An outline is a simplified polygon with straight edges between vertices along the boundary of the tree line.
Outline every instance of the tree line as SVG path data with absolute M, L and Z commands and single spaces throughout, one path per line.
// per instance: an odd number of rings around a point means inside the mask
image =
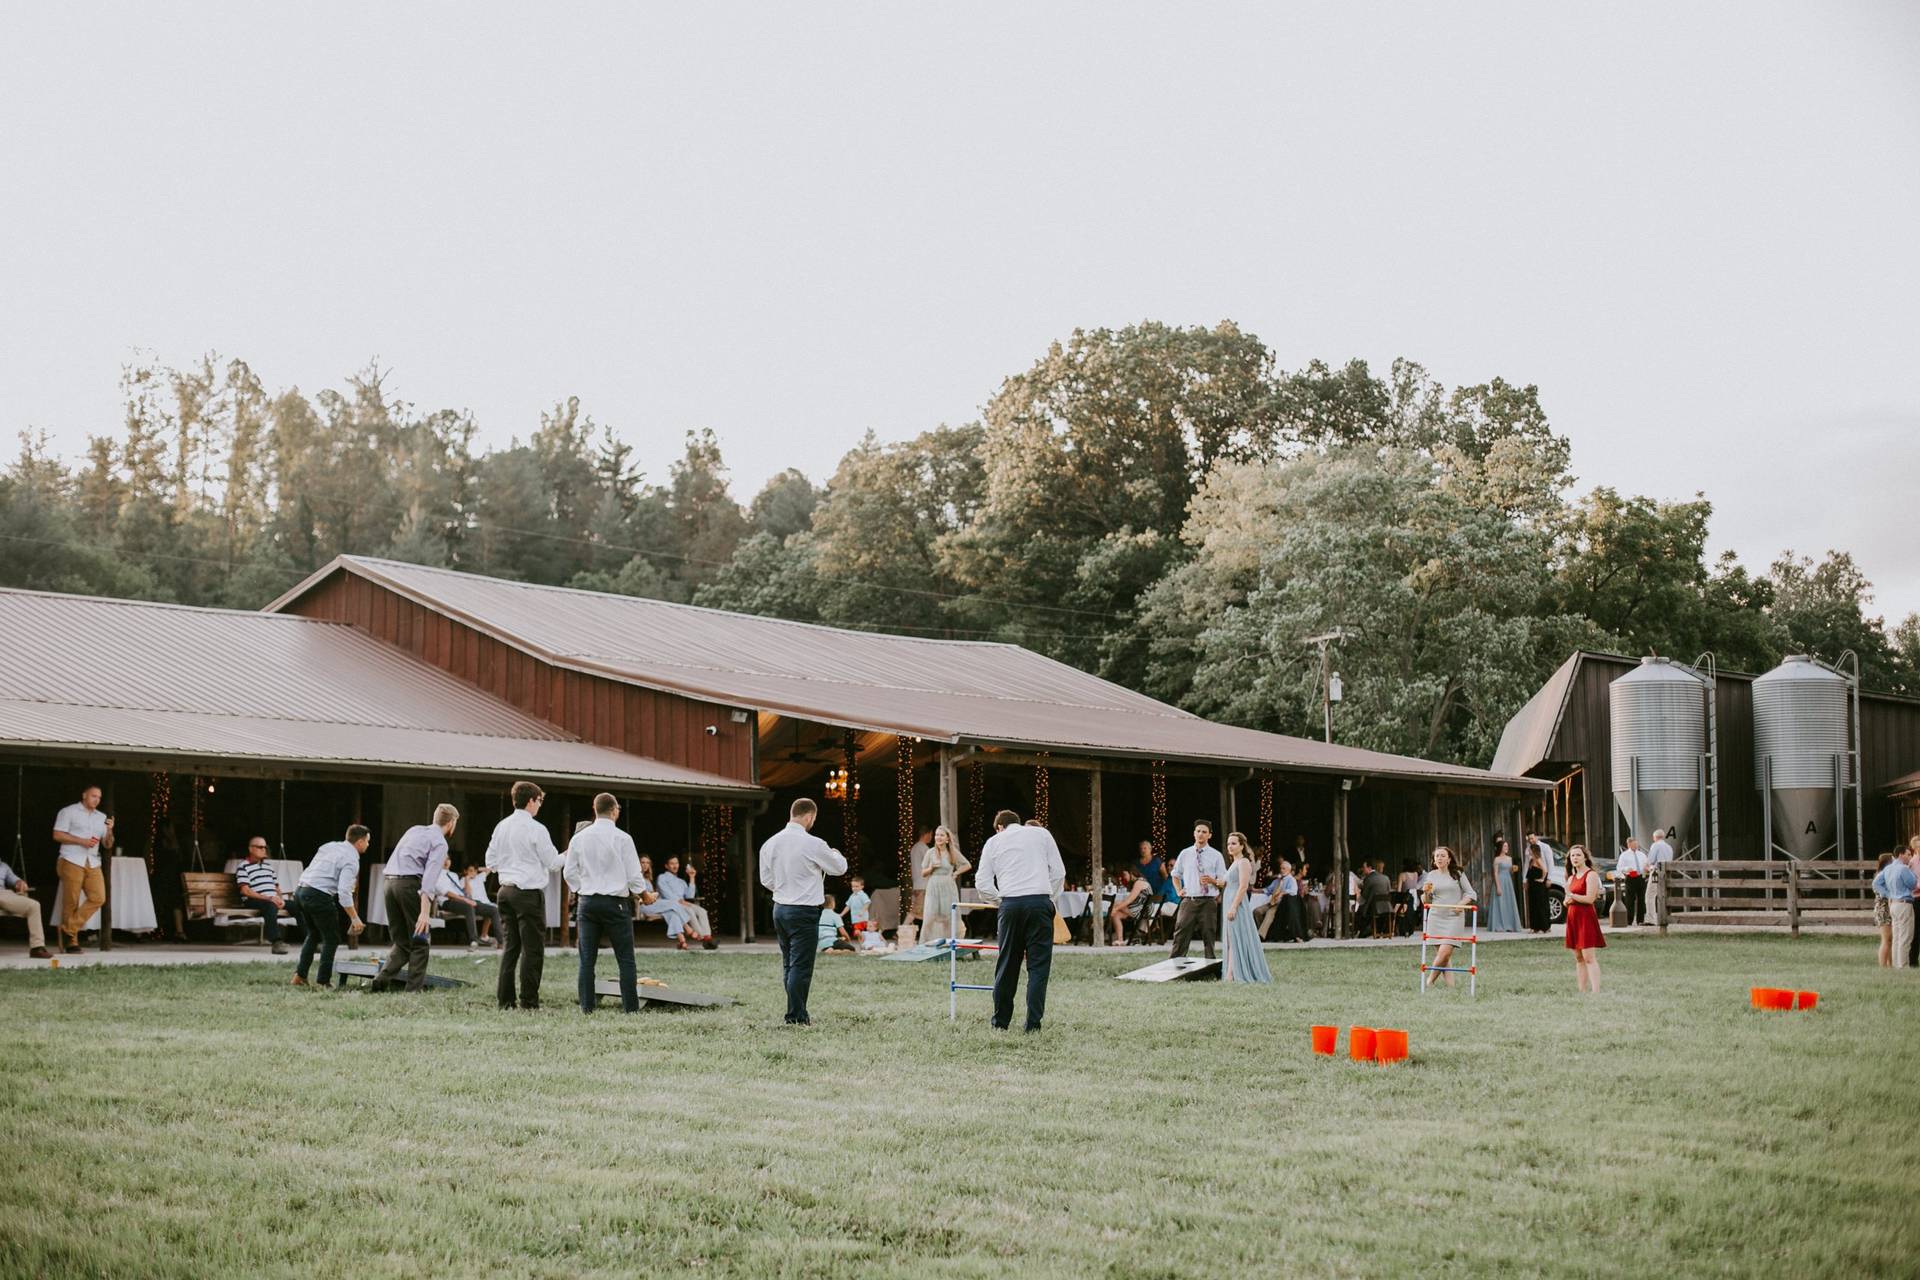
M 1858 653 L 1868 688 L 1920 694 L 1920 615 L 1891 628 L 1871 612 L 1871 587 L 1846 551 L 1782 556 L 1761 572 L 1707 552 L 1710 501 L 1576 490 L 1568 439 L 1552 430 L 1536 387 L 1502 381 L 1448 388 L 1406 359 L 1381 374 L 1360 360 L 1283 371 L 1261 341 L 1228 322 L 1209 328 L 1148 324 L 1077 332 L 1001 383 L 976 421 L 886 442 L 869 433 L 820 485 L 793 468 L 774 475 L 744 507 L 732 494 L 720 445 L 710 431 L 690 431 L 664 478 L 642 475 L 628 439 L 568 397 L 504 447 L 478 451 L 472 414 L 404 403 L 375 364 L 320 392 L 270 391 L 246 362 L 210 356 L 182 369 L 145 359 L 122 370 L 124 421 L 69 462 L 30 431 L 0 481 L 0 585 L 256 609 L 338 553 L 376 555 L 488 574 L 901 634 L 1014 642 L 1207 716 L 1262 729 L 1317 737 L 1321 715 L 1318 635 L 1332 633 L 1346 692 L 1334 736 L 1355 745 L 1485 765 L 1508 718 L 1573 647 L 1717 658 L 1723 668 L 1760 672 L 1789 652 Z

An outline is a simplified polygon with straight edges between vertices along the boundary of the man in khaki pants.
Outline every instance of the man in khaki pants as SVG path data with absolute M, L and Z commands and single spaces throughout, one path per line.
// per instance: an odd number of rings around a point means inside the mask
M 1892 927 L 1892 963 L 1895 968 L 1910 968 L 1909 950 L 1915 935 L 1915 891 L 1920 882 L 1910 864 L 1912 855 L 1903 850 L 1877 874 L 1873 883 L 1873 892 L 1888 901 Z
M 62 808 L 56 818 L 52 835 L 59 851 L 58 873 L 64 893 L 64 913 L 60 925 L 64 950 L 71 955 L 80 953 L 79 934 L 84 925 L 107 901 L 100 853 L 112 847 L 113 819 L 99 811 L 102 793 L 98 786 L 87 786 L 78 802 Z
M 31 957 L 39 959 L 50 958 L 51 953 L 46 949 L 40 904 L 29 896 L 30 886 L 16 875 L 7 863 L 0 861 L 0 913 L 23 917 L 27 925 Z

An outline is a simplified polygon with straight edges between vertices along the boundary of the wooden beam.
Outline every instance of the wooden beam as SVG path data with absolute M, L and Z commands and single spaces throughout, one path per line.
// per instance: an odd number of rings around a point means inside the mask
M 1103 805 L 1102 772 L 1097 768 L 1089 774 L 1090 792 L 1089 852 L 1090 864 L 1089 891 L 1091 895 L 1091 942 L 1096 947 L 1104 946 L 1105 911 L 1102 893 L 1104 878 L 1102 851 L 1103 839 Z
M 1348 804 L 1349 791 L 1343 786 L 1336 794 L 1333 816 L 1334 864 L 1334 886 L 1335 938 L 1349 937 L 1348 855 L 1347 836 Z
M 959 818 L 960 808 L 955 751 L 953 747 L 943 744 L 938 749 L 937 765 L 938 771 L 938 802 L 939 824 L 945 826 L 959 841 L 961 829 Z

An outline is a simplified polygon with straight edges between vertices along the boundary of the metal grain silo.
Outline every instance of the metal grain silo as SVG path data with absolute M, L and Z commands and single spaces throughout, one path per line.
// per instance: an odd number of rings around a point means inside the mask
M 1611 788 L 1615 804 L 1628 833 L 1639 838 L 1644 849 L 1656 828 L 1676 834 L 1673 843 L 1680 848 L 1699 839 L 1693 824 L 1710 781 L 1708 710 L 1709 681 L 1694 669 L 1663 657 L 1644 657 L 1639 666 L 1613 681 L 1609 687 L 1611 751 Z
M 1753 683 L 1756 786 L 1763 794 L 1763 807 L 1768 827 L 1769 857 L 1775 848 L 1801 859 L 1843 850 L 1845 790 L 1855 785 L 1849 709 L 1855 683 L 1826 665 L 1807 655 L 1792 655 Z

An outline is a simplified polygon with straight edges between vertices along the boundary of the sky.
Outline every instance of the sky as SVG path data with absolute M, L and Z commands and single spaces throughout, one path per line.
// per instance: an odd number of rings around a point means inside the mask
M 869 428 L 887 440 L 973 419 L 1001 382 L 1078 327 L 1234 321 L 1272 347 L 1281 365 L 1412 357 L 1446 383 L 1536 383 L 1554 425 L 1572 439 L 1579 485 L 1715 502 L 1714 541 L 1760 569 L 1782 551 L 1852 550 L 1891 622 L 1920 604 L 1920 5 L 1904 3 L 729 5 L 106 5 L 0 0 L 0 432 L 42 428 L 69 458 L 119 423 L 118 370 L 141 352 L 181 364 L 210 351 L 246 359 L 270 388 L 322 389 L 377 358 L 408 402 L 473 410 L 490 445 L 530 432 L 542 409 L 571 394 L 630 441 L 658 481 L 691 427 L 718 432 L 741 500 L 786 465 L 821 479 Z

